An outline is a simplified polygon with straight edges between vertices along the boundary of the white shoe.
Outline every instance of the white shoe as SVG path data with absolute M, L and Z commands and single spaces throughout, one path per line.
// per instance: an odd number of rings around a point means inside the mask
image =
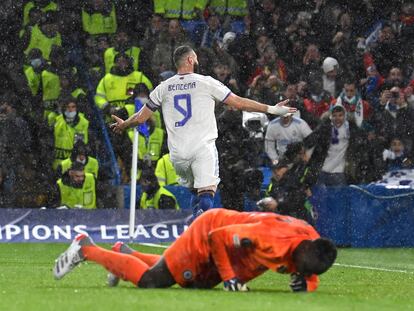
M 84 234 L 78 234 L 74 239 L 68 249 L 58 257 L 55 261 L 55 265 L 53 271 L 54 276 L 57 281 L 62 278 L 67 274 L 73 270 L 79 263 L 85 260 L 82 254 L 81 249 L 82 245 L 89 243 L 89 244 L 93 244 L 88 236 Z M 86 239 L 89 241 L 84 241 Z

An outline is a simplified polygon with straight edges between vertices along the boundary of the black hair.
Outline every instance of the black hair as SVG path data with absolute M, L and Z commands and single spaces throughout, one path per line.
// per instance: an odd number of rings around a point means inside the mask
M 341 105 L 335 105 L 332 109 L 331 113 L 334 114 L 332 113 L 339 112 L 345 112 L 345 108 Z
M 70 157 L 72 162 L 76 162 L 75 161 L 78 155 L 84 155 L 87 157 L 89 153 L 88 151 L 88 147 L 82 140 L 78 140 L 74 145 L 73 149 L 72 150 L 71 157 Z
M 190 46 L 186 45 L 184 45 L 176 48 L 173 55 L 173 59 L 174 63 L 177 68 L 181 65 L 180 64 L 184 57 L 185 56 L 193 50 Z
M 287 145 L 287 147 L 284 156 L 288 161 L 293 162 L 300 151 L 304 149 L 304 143 L 302 142 L 295 142 Z
M 327 271 L 333 264 L 336 259 L 337 255 L 337 250 L 335 244 L 331 240 L 324 238 L 319 238 L 312 241 L 308 240 L 302 241 L 294 251 L 292 256 L 299 273 L 306 274 L 315 274 L 319 275 Z
M 72 163 L 70 170 L 77 171 L 84 171 L 84 165 L 81 163 L 76 161 Z

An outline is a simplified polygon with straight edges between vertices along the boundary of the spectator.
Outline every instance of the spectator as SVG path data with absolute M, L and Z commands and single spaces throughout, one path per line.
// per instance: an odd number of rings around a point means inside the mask
M 57 182 L 57 186 L 52 193 L 50 204 L 51 207 L 64 206 L 71 208 L 75 208 L 96 209 L 96 190 L 95 177 L 90 173 L 85 173 L 83 165 L 78 162 L 74 162 L 71 167 Z
M 347 118 L 355 122 L 358 127 L 362 128 L 366 127 L 366 123 L 369 123 L 371 117 L 373 113 L 373 110 L 368 102 L 362 99 L 360 94 L 356 88 L 356 84 L 352 78 L 345 81 L 343 90 L 340 94 L 336 101 L 336 105 L 337 104 L 343 105 L 347 113 Z
M 110 0 L 88 0 L 83 3 L 82 10 L 82 24 L 83 30 L 86 34 L 90 36 L 101 35 L 110 35 L 116 33 L 117 29 L 117 25 L 118 21 L 116 9 L 114 3 Z
M 185 45 L 191 45 L 191 44 L 178 19 L 170 19 L 168 26 L 168 30 L 160 34 L 159 40 L 156 44 L 152 58 L 152 65 L 156 76 L 166 71 L 170 71 L 175 72 L 175 66 L 173 60 L 173 54 L 175 50 L 178 46 Z
M 346 112 L 343 106 L 339 105 L 335 105 L 332 109 L 330 118 L 325 119 L 304 141 L 306 148 L 315 148 L 309 162 L 310 173 L 306 178 L 306 184 L 312 185 L 317 181 L 317 185 L 334 186 L 341 186 L 353 183 L 359 183 L 362 179 L 366 170 L 367 163 L 365 150 L 366 146 L 366 139 L 364 133 L 352 122 L 346 120 Z
M 402 60 L 400 53 L 400 47 L 389 23 L 384 23 L 383 27 L 379 32 L 378 41 L 372 43 L 372 46 L 369 47 L 369 52 L 365 56 L 365 62 L 367 66 L 375 64 L 380 74 L 384 76 L 389 72 L 391 68 L 396 66 L 400 67 Z
M 238 84 L 237 79 L 234 75 L 234 72 L 232 72 L 231 68 L 227 63 L 218 61 L 218 62 L 214 63 L 213 66 L 214 78 L 215 78 L 230 88 L 232 92 L 237 94 L 240 93 L 239 85 Z
M 374 113 L 372 123 L 379 137 L 385 142 L 389 142 L 393 136 L 397 136 L 402 139 L 407 153 L 411 155 L 413 151 L 414 127 L 414 110 L 408 106 L 403 92 L 398 87 L 394 87 L 389 90 L 383 90 L 380 100 L 380 104 L 378 108 Z
M 17 109 L 20 103 L 17 97 L 13 94 L 9 93 L 5 93 L 0 96 L 0 157 L 3 167 L 10 168 L 14 168 L 18 163 L 22 163 L 28 154 L 31 154 L 32 150 L 32 136 L 30 132 L 26 121 L 17 114 Z
M 312 131 L 307 123 L 303 120 L 299 118 L 292 116 L 294 115 L 289 113 L 270 122 L 266 132 L 265 145 L 265 149 L 268 156 L 273 164 L 275 165 L 284 154 L 288 145 L 295 142 L 300 142 L 304 140 Z
M 408 153 L 406 152 L 403 140 L 398 137 L 391 138 L 389 149 L 384 149 L 383 154 L 383 159 L 386 165 L 387 171 L 389 171 L 407 168 L 413 168 L 412 157 L 410 160 Z
M 207 8 L 208 12 L 218 14 L 223 23 L 223 29 L 227 30 L 231 30 L 231 23 L 234 21 L 239 21 L 243 19 L 248 13 L 248 1 L 246 0 L 227 1 L 223 0 L 209 0 Z
M 293 116 L 303 119 L 311 128 L 315 128 L 319 122 L 319 118 L 311 114 L 305 107 L 304 103 L 303 98 L 299 96 L 298 91 L 298 84 L 292 82 L 288 82 L 285 89 L 281 92 L 276 95 L 276 101 L 280 101 L 282 100 L 289 99 L 289 106 L 297 108 L 297 112 Z
M 90 37 L 85 40 L 83 51 L 84 55 L 85 65 L 88 71 L 87 74 L 90 82 L 95 89 L 99 82 L 105 75 L 105 70 L 104 59 L 102 56 L 109 47 L 109 43 L 106 36 L 97 36 L 96 38 Z
M 60 178 L 61 176 L 68 171 L 74 162 L 78 162 L 82 164 L 86 173 L 90 173 L 94 175 L 95 179 L 99 178 L 98 177 L 99 165 L 97 159 L 89 155 L 90 154 L 88 146 L 82 140 L 78 140 L 74 145 L 72 151 L 71 156 L 60 163 L 57 168 L 57 174 Z
M 180 209 L 176 199 L 174 195 L 164 187 L 159 185 L 157 178 L 154 173 L 152 169 L 146 169 L 143 173 L 140 179 L 140 183 L 142 191 L 142 194 L 140 200 L 140 209 L 146 209 L 150 208 L 155 209 Z
M 306 77 L 307 77 L 309 72 L 314 71 L 319 71 L 321 67 L 322 63 L 322 59 L 321 54 L 319 50 L 319 47 L 315 44 L 311 43 L 306 47 L 306 51 L 303 57 L 303 67 L 302 74 Z
M 144 33 L 143 38 L 140 44 L 143 49 L 143 51 L 146 55 L 145 59 L 151 59 L 152 53 L 157 43 L 160 39 L 160 35 L 164 32 L 165 28 L 165 22 L 161 15 L 153 14 L 148 25 L 147 24 Z
M 176 172 L 171 162 L 169 153 L 163 155 L 157 162 L 155 169 L 155 174 L 158 180 L 159 185 L 162 186 L 174 185 L 178 185 L 178 181 L 179 177 L 176 173 Z
M 224 33 L 221 25 L 220 17 L 215 13 L 211 13 L 208 17 L 205 25 L 204 25 L 199 29 L 195 30 L 195 33 L 198 34 L 195 39 L 195 45 L 198 46 L 212 48 L 216 42 L 222 42 Z
M 338 76 L 339 65 L 337 60 L 331 57 L 326 57 L 322 63 L 323 73 L 322 77 L 323 81 L 323 89 L 328 92 L 331 96 L 335 97 L 339 94 L 341 89 L 342 89 L 341 81 L 339 81 Z
M 55 125 L 54 126 L 54 151 L 55 149 L 54 157 L 53 168 L 55 171 L 60 163 L 64 160 L 70 157 L 75 144 L 78 141 L 82 141 L 87 145 L 89 141 L 89 121 L 84 116 L 84 115 L 77 110 L 77 102 L 75 98 L 69 96 L 62 101 L 63 107 L 62 106 L 63 113 L 57 116 Z
M 379 106 L 379 92 L 384 82 L 384 78 L 380 75 L 375 65 L 370 65 L 366 70 L 366 77 L 360 80 L 360 84 L 362 87 L 362 92 L 363 98 L 366 98 L 375 109 Z
M 394 68 L 391 68 L 386 79 L 385 79 L 383 88 L 386 89 L 390 89 L 395 86 L 396 87 L 402 88 L 408 86 L 408 82 L 405 78 L 404 80 L 403 74 L 400 68 L 396 67 L 392 67 Z
M 316 117 L 320 118 L 329 110 L 330 106 L 334 103 L 335 99 L 331 94 L 323 89 L 323 82 L 321 77 L 318 72 L 310 72 L 308 76 L 307 90 L 304 94 L 304 104 L 307 111 Z

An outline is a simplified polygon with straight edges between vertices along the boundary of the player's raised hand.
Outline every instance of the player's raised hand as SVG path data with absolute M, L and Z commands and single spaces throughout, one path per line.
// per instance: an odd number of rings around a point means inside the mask
M 114 133 L 121 134 L 125 128 L 125 121 L 117 116 L 115 115 L 111 115 L 112 119 L 117 122 L 111 124 L 110 127 Z
M 246 292 L 244 291 L 249 291 L 249 289 L 246 284 L 242 283 L 241 281 L 236 278 L 234 278 L 223 282 L 225 291 L 241 291 Z
M 283 101 L 278 103 L 274 106 L 268 106 L 267 111 L 268 113 L 276 115 L 284 115 L 287 113 L 294 113 L 298 110 L 297 109 L 293 107 L 285 106 L 289 103 L 289 99 L 287 99 Z

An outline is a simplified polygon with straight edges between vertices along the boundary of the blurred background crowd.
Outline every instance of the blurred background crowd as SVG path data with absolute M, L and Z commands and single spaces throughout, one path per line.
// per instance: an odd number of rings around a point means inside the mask
M 339 186 L 374 182 L 389 170 L 414 167 L 414 2 L 374 0 L 349 1 L 309 0 L 274 1 L 270 0 L 158 0 L 150 1 L 128 0 L 60 0 L 3 0 L 1 11 L 0 53 L 3 64 L 0 73 L 0 207 L 82 206 L 89 208 L 115 207 L 118 186 L 128 183 L 130 176 L 133 130 L 120 136 L 112 134 L 108 127 L 111 113 L 126 119 L 147 102 L 149 92 L 161 82 L 175 74 L 172 55 L 175 48 L 184 44 L 191 45 L 198 54 L 200 74 L 212 76 L 226 85 L 235 93 L 271 105 L 287 98 L 299 112 L 275 118 L 269 115 L 230 110 L 218 102 L 216 108 L 221 183 L 219 187 L 223 206 L 239 210 L 246 209 L 245 198 L 256 201 L 262 197 L 263 168 L 268 168 L 273 174 L 267 195 L 273 197 L 279 210 L 286 208 L 298 211 L 307 205 L 313 185 Z M 179 208 L 173 196 L 164 186 L 177 184 L 177 178 L 169 160 L 161 110 L 155 117 L 139 128 L 138 177 L 146 196 L 140 199 L 140 208 Z

